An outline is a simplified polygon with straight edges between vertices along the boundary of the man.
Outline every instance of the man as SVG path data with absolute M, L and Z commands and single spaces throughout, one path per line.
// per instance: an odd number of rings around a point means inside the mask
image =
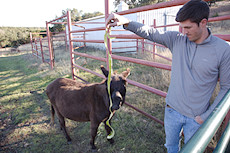
M 124 28 L 144 38 L 164 45 L 169 48 L 172 53 L 172 63 L 171 80 L 166 99 L 165 115 L 164 122 L 166 137 L 166 143 L 165 145 L 169 153 L 174 153 L 180 151 L 180 138 L 181 130 L 183 129 L 185 144 L 191 138 L 200 126 L 207 118 L 217 105 L 230 87 L 230 47 L 228 43 L 212 35 L 207 26 L 209 12 L 209 8 L 206 2 L 199 0 L 191 0 L 182 7 L 177 13 L 176 20 L 183 29 L 184 35 L 178 32 L 174 31 L 161 32 L 153 28 L 134 21 L 129 21 L 128 19 L 113 13 L 107 19 L 105 24 L 109 27 L 123 25 Z M 219 77 L 220 90 L 215 100 L 211 106 L 209 101 L 218 81 Z

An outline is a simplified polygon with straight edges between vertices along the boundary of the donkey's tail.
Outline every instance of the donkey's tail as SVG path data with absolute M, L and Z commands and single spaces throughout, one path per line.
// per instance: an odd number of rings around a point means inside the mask
M 53 106 L 51 104 L 51 125 L 54 125 L 54 120 L 55 110 Z

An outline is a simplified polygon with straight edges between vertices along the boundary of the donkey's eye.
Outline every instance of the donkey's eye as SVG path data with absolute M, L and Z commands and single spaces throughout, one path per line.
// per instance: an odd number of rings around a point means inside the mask
M 127 83 L 127 81 L 126 80 L 122 80 L 122 82 L 124 85 L 125 87 Z

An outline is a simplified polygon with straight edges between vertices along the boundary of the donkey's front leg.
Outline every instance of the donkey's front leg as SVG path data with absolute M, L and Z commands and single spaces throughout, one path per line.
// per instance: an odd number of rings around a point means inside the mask
M 90 143 L 92 150 L 96 150 L 97 149 L 95 145 L 95 140 L 97 133 L 98 127 L 100 123 L 93 121 L 91 121 L 91 138 Z
M 110 134 L 112 130 L 106 123 L 106 121 L 104 121 L 105 129 L 107 133 L 108 136 Z M 112 139 L 107 139 L 110 143 L 111 144 L 115 143 L 113 142 L 115 141 L 111 138 Z M 111 119 L 109 122 L 110 126 L 111 124 Z

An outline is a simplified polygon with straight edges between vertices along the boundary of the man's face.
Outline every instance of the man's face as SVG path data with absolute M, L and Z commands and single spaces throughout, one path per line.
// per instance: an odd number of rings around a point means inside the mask
M 180 22 L 180 26 L 182 27 L 183 31 L 183 33 L 187 36 L 189 40 L 196 43 L 200 43 L 200 38 L 201 40 L 203 32 L 204 28 L 203 30 L 203 25 L 200 21 L 199 27 L 197 23 L 193 22 L 190 21 L 190 20 L 186 20 L 182 22 Z

